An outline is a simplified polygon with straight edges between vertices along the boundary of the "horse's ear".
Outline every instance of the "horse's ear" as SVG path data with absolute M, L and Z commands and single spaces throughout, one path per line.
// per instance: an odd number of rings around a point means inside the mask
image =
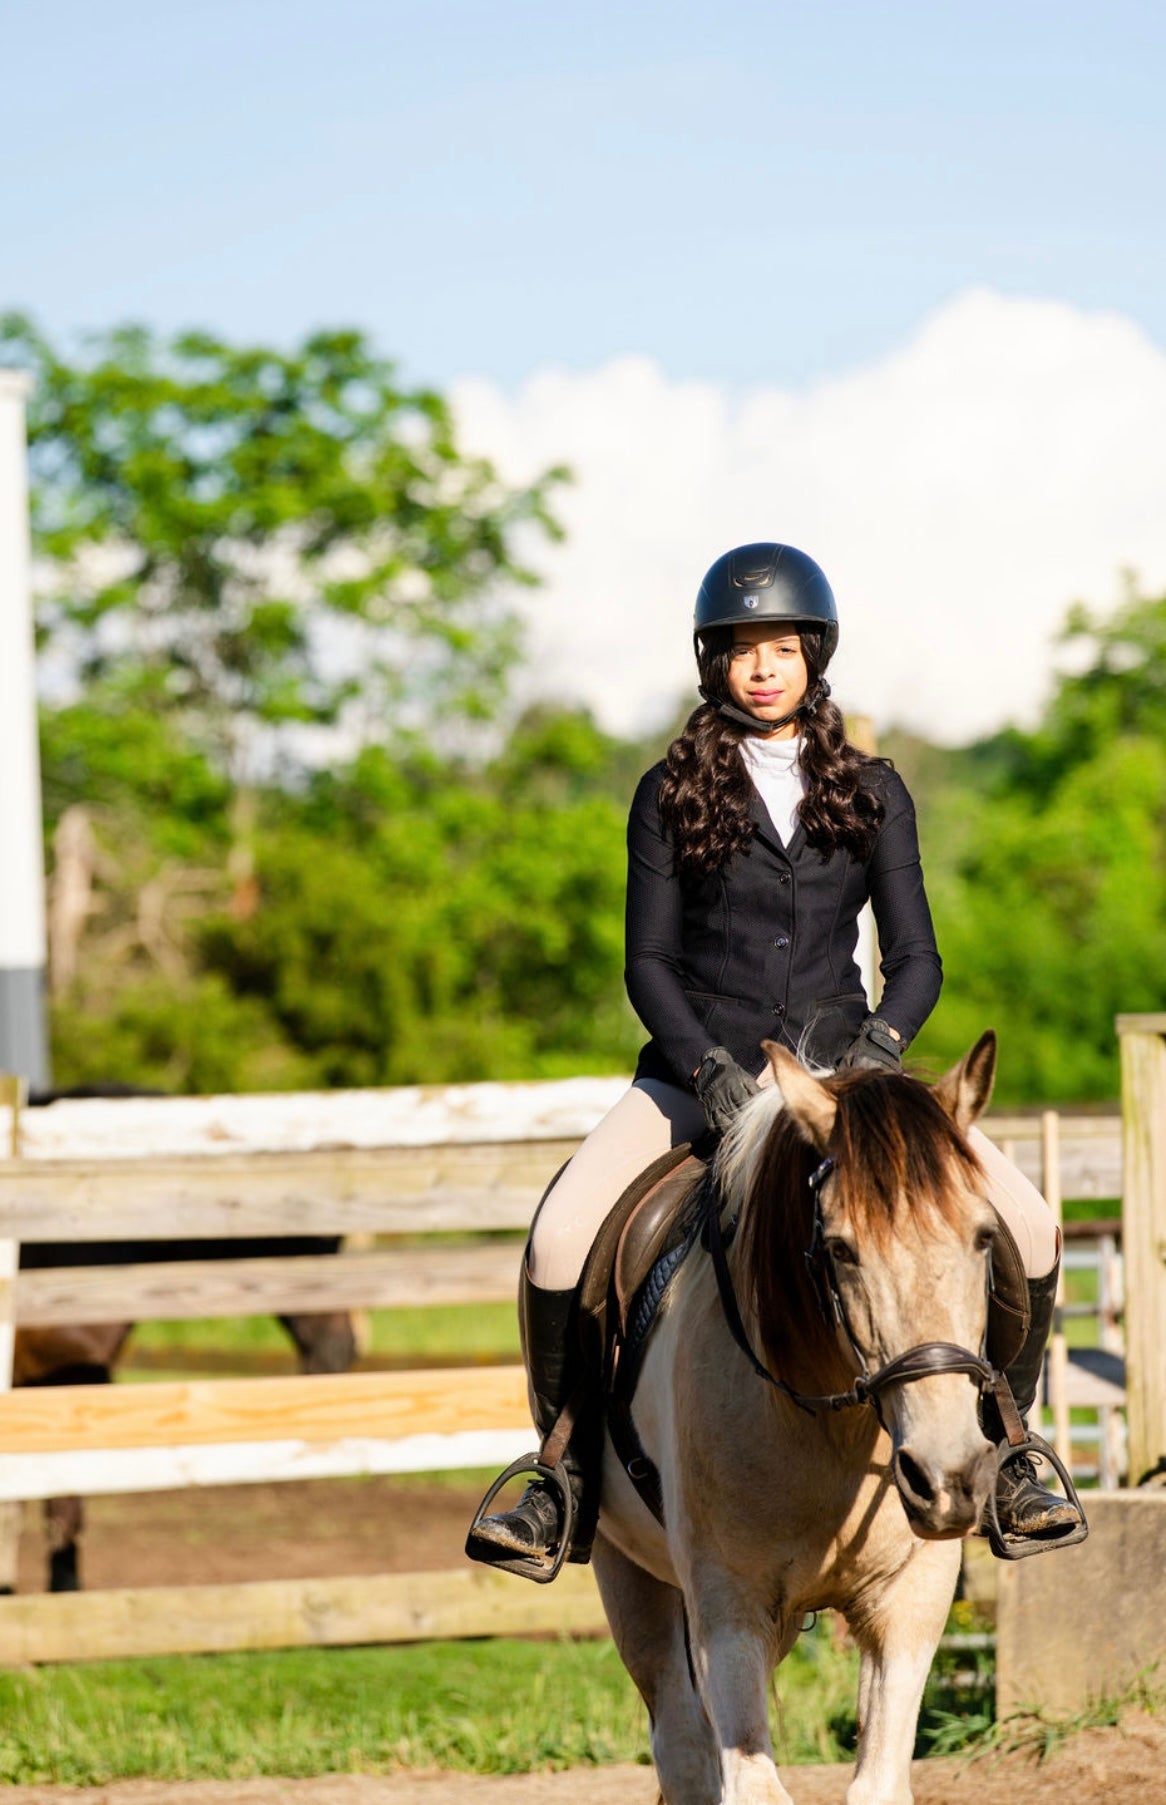
M 991 1095 L 996 1067 L 997 1043 L 994 1031 L 989 1029 L 985 1032 L 961 1061 L 936 1083 L 933 1093 L 962 1133 L 966 1131 L 986 1108 Z
M 806 1136 L 820 1152 L 825 1152 L 837 1113 L 837 1102 L 823 1084 L 803 1067 L 789 1051 L 778 1044 L 765 1040 L 760 1044 L 768 1059 L 787 1111 Z

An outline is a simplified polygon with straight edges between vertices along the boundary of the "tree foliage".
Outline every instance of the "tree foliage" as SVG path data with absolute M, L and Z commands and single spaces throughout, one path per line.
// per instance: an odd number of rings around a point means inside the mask
M 51 821 L 82 802 L 107 857 L 96 873 L 77 976 L 55 1005 L 55 1053 L 61 1082 L 117 1076 L 179 1089 L 230 1089 L 532 1077 L 629 1068 L 642 1036 L 624 1000 L 622 980 L 623 822 L 634 777 L 660 750 L 609 739 L 581 712 L 532 709 L 490 763 L 476 766 L 425 746 L 373 748 L 300 784 L 261 789 L 256 834 L 255 907 L 241 911 L 225 869 L 229 795 L 221 773 L 167 721 L 75 706 L 44 714 L 44 772 Z M 1097 686 L 1089 668 L 1061 680 L 1039 725 L 953 752 L 894 736 L 885 744 L 917 797 L 929 891 L 947 974 L 942 999 L 911 1055 L 937 1070 L 957 1058 L 988 1024 L 1002 1037 L 998 1098 L 1007 1104 L 1104 1099 L 1118 1094 L 1114 1014 L 1166 1006 L 1166 739 L 1152 663 L 1165 603 L 1147 600 L 1096 626 Z M 1131 706 L 1125 670 L 1112 671 L 1110 627 L 1146 661 L 1130 663 L 1140 695 Z M 1088 729 L 1065 728 L 1087 704 L 1096 710 Z
M 84 678 L 142 710 L 174 714 L 234 776 L 246 769 L 256 731 L 339 721 L 362 742 L 440 706 L 443 720 L 488 715 L 498 703 L 517 648 L 507 590 L 535 579 L 514 548 L 521 528 L 558 536 L 548 499 L 563 470 L 550 471 L 525 490 L 506 487 L 488 462 L 461 454 L 446 401 L 429 389 L 409 389 L 357 331 L 318 332 L 292 351 L 229 344 L 199 331 L 162 341 L 143 327 L 123 327 L 93 337 L 79 358 L 65 357 L 22 315 L 0 317 L 0 362 L 22 364 L 35 378 L 30 413 L 33 518 L 43 638 Z
M 1114 1018 L 1118 1013 L 1162 1010 L 1166 994 L 1166 598 L 1142 599 L 1132 592 L 1109 618 L 1075 608 L 1069 617 L 1063 641 L 1078 654 L 1080 669 L 1061 678 L 1034 733 L 1011 730 L 964 753 L 955 782 L 928 799 L 923 826 L 930 890 L 947 974 L 941 1006 L 917 1045 L 937 1061 L 956 1057 L 987 1024 L 1000 1030 L 1002 1051 L 1001 1098 L 1029 1102 L 1116 1097 L 1120 1083 Z M 942 841 L 945 822 L 955 843 L 954 859 Z
M 255 837 L 255 897 L 240 909 L 222 857 L 228 831 L 224 786 L 201 753 L 169 744 L 154 725 L 136 744 L 144 755 L 124 760 L 103 716 L 78 707 L 46 714 L 43 742 L 46 786 L 58 824 L 69 808 L 85 807 L 99 849 L 77 975 L 54 1004 L 54 1051 L 59 1084 L 118 1077 L 180 1090 L 279 1088 L 546 1076 L 627 1068 L 639 1039 L 621 981 L 625 810 L 594 758 L 607 743 L 583 715 L 522 726 L 497 763 L 478 769 L 422 749 L 368 748 L 347 766 L 317 773 L 304 786 L 262 788 Z M 157 807 L 156 781 L 164 771 L 173 779 L 171 807 Z M 542 762 L 548 738 L 560 747 L 554 763 Z
M 115 1078 L 188 1091 L 531 1077 L 628 1068 L 642 1037 L 623 996 L 624 816 L 637 775 L 662 749 L 611 739 L 583 710 L 532 708 L 488 758 L 448 727 L 489 715 L 505 697 L 517 641 L 506 592 L 531 576 L 518 550 L 525 532 L 556 533 L 549 505 L 558 471 L 519 491 L 459 451 L 444 400 L 406 387 L 357 333 L 319 333 L 291 352 L 228 345 L 201 333 L 162 342 L 140 328 L 105 333 L 70 361 L 19 316 L 0 322 L 0 358 L 32 369 L 33 502 L 42 629 L 50 657 L 82 678 L 82 695 L 44 709 L 42 757 L 48 825 L 54 837 L 54 1055 L 60 1083 Z M 1063 635 L 1067 669 L 1033 732 L 1012 728 L 956 752 L 893 735 L 885 744 L 917 798 L 929 889 L 947 975 L 941 1004 L 911 1052 L 934 1067 L 956 1059 L 988 1024 L 1001 1032 L 1000 1100 L 1027 1103 L 1113 1097 L 1119 1088 L 1114 1014 L 1166 1007 L 1166 599 L 1140 597 L 1131 585 L 1112 613 L 1073 609 Z M 327 763 L 255 761 L 291 729 L 341 724 Z M 250 780 L 249 860 L 237 864 L 240 779 Z

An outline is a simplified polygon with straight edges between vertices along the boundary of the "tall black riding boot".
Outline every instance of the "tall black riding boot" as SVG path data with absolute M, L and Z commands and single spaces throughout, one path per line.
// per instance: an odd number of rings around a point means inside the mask
M 585 1399 L 572 1397 L 580 1383 L 582 1367 L 576 1289 L 549 1291 L 533 1284 L 524 1265 L 520 1286 L 519 1311 L 533 1419 L 544 1444 L 568 1404 L 573 1404 L 580 1419 L 561 1456 L 574 1507 L 568 1559 L 585 1561 L 589 1558 L 594 1512 L 586 1507 L 586 1464 L 592 1438 Z M 465 1548 L 469 1558 L 491 1565 L 509 1566 L 513 1561 L 534 1563 L 527 1576 L 536 1578 L 539 1563 L 556 1566 L 565 1530 L 563 1502 L 556 1487 L 540 1479 L 528 1486 L 520 1501 L 510 1511 L 474 1519 Z
M 1083 1515 L 1076 1504 L 1038 1483 L 1036 1462 L 1031 1452 L 1021 1452 L 1005 1460 L 998 1473 L 995 1497 L 997 1523 L 1004 1539 L 1033 1538 L 1053 1544 L 1083 1526 Z M 1031 1315 L 1030 1328 L 1019 1353 L 1007 1369 L 1007 1377 L 1020 1415 L 1027 1429 L 1027 1417 L 1036 1400 L 1042 1374 L 1045 1350 L 1052 1324 L 1060 1260 L 1046 1277 L 1027 1280 Z M 989 1396 L 984 1405 L 984 1430 L 999 1444 L 1006 1434 L 995 1400 Z

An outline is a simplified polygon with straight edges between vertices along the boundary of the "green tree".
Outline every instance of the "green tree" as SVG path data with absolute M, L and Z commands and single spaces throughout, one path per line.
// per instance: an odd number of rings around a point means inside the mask
M 396 959 L 400 938 L 374 932 L 386 893 L 375 864 L 351 845 L 339 856 L 317 816 L 310 834 L 271 774 L 305 784 L 303 728 L 341 727 L 341 743 L 410 745 L 435 721 L 446 743 L 494 715 L 519 648 L 513 589 L 536 580 L 517 546 L 560 535 L 549 500 L 564 471 L 550 470 L 526 488 L 507 487 L 488 462 L 462 454 L 446 402 L 430 390 L 408 387 L 357 331 L 319 332 L 291 351 L 232 345 L 194 331 L 165 341 L 137 326 L 97 334 L 66 355 L 21 315 L 0 317 L 0 362 L 24 366 L 35 379 L 29 415 L 39 632 L 49 666 L 81 686 L 78 701 L 44 710 L 43 763 L 49 829 L 80 804 L 94 868 L 71 867 L 80 889 L 69 932 L 68 978 L 54 990 L 56 1071 L 63 1082 L 119 1076 L 181 1089 L 346 1080 L 407 1065 L 415 1015 L 376 1002 L 398 989 L 413 1007 L 411 979 L 371 971 L 375 947 Z M 212 955 L 262 902 L 266 915 L 257 935 L 279 951 L 268 987 L 228 980 Z M 331 954 L 312 961 L 328 906 L 340 921 Z M 400 839 L 427 840 L 411 793 L 400 824 Z M 400 884 L 387 894 L 406 924 L 419 910 Z M 412 862 L 413 880 L 444 882 L 445 870 Z M 269 881 L 261 893 L 254 855 L 261 836 Z M 303 911 L 296 938 L 286 923 L 288 897 Z M 364 942 L 354 929 L 367 903 Z
M 604 796 L 519 795 L 499 790 L 495 776 L 421 754 L 405 760 L 372 748 L 345 771 L 317 774 L 306 795 L 269 799 L 270 823 L 256 847 L 262 907 L 248 920 L 224 912 L 203 925 L 202 963 L 236 995 L 265 1001 L 287 1045 L 314 1063 L 317 1082 L 357 1084 L 530 1077 L 627 1068 L 638 1036 L 621 988 L 624 810 Z
M 264 784 L 257 793 L 254 894 L 243 908 L 223 866 L 228 830 L 228 789 L 205 755 L 176 740 L 172 721 L 143 715 L 118 722 L 81 704 L 45 713 L 42 748 L 52 826 L 83 808 L 95 850 L 75 975 L 54 997 L 54 1043 L 60 1083 L 118 1078 L 178 1090 L 281 1088 L 546 1076 L 628 1069 L 641 1038 L 621 985 L 625 794 L 612 795 L 602 737 L 581 715 L 557 720 L 543 711 L 484 769 L 417 743 L 365 749 L 348 767 L 316 771 L 295 785 Z
M 558 536 L 548 497 L 564 471 L 550 471 L 527 488 L 509 489 L 486 461 L 461 454 L 447 403 L 430 389 L 409 389 L 357 331 L 318 332 L 293 351 L 229 344 L 199 331 L 162 341 L 143 327 L 124 327 L 94 336 L 78 359 L 64 357 L 23 315 L 0 316 L 0 361 L 25 366 L 35 379 L 30 411 L 33 529 L 41 581 L 38 613 L 44 638 L 88 682 L 140 709 L 174 714 L 236 782 L 250 776 L 256 735 L 293 724 L 343 722 L 359 740 L 377 739 L 439 700 L 443 719 L 480 718 L 496 708 L 516 650 L 516 630 L 506 591 L 535 580 L 514 549 L 519 528 Z
M 173 720 L 130 709 L 115 712 L 83 702 L 41 711 L 41 754 L 46 820 L 53 855 L 52 1026 L 55 1078 L 63 1086 L 118 1080 L 178 1091 L 287 1088 L 312 1081 L 312 1064 L 287 1042 L 265 999 L 239 996 L 197 956 L 197 932 L 205 915 L 231 909 L 231 885 L 227 867 L 230 793 L 224 775 L 179 735 Z M 67 863 L 72 904 L 61 916 L 58 887 Z
M 942 823 L 949 822 L 958 854 L 952 862 L 937 844 L 939 881 L 928 880 L 947 975 L 941 1005 L 917 1044 L 917 1052 L 940 1063 L 956 1056 L 989 1024 L 1001 1031 L 1000 1097 L 1007 1102 L 1074 1101 L 1115 1097 L 1120 1089 L 1114 1015 L 1163 1008 L 1166 993 L 1166 598 L 1146 599 L 1131 592 L 1109 618 L 1075 608 L 1063 635 L 1084 667 L 1061 678 L 1035 732 L 1012 729 L 959 756 L 957 784 L 937 785 L 935 808 L 924 813 L 924 848 L 942 840 Z

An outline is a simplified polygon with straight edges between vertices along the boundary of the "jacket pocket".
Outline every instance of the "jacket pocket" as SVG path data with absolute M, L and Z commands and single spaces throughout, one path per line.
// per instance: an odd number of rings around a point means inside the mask
M 727 997 L 721 994 L 689 990 L 685 990 L 685 997 L 697 1018 L 708 1032 L 710 1044 L 720 1044 L 729 1045 L 730 1040 L 735 1038 L 732 1025 L 735 1015 L 743 1008 L 750 1007 L 741 999 Z

